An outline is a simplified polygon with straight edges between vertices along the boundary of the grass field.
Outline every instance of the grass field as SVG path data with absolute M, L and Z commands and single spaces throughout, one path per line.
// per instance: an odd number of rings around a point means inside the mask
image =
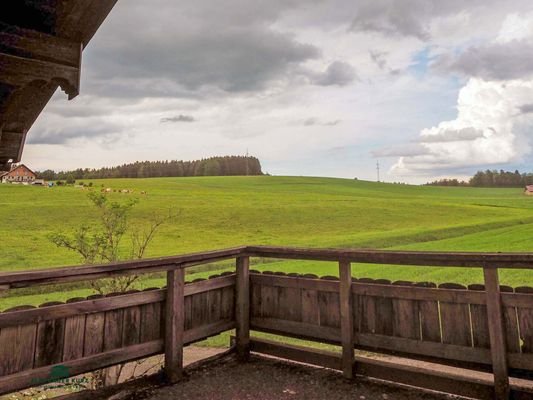
M 133 194 L 110 193 L 110 197 L 119 201 L 136 196 L 140 201 L 134 210 L 132 224 L 143 224 L 154 212 L 165 213 L 169 208 L 180 213 L 176 221 L 163 227 L 150 248 L 148 256 L 171 255 L 248 244 L 267 244 L 292 246 L 369 248 L 453 251 L 533 251 L 533 198 L 524 196 L 521 189 L 452 188 L 397 185 L 343 179 L 264 176 L 260 177 L 220 177 L 94 180 L 94 191 L 104 187 L 136 190 Z M 73 187 L 48 188 L 0 184 L 0 272 L 79 264 L 80 260 L 75 254 L 54 247 L 47 238 L 51 232 L 70 232 L 81 224 L 93 221 L 96 215 L 87 197 L 87 191 Z M 481 281 L 481 271 L 473 269 L 457 269 L 358 265 L 354 269 L 356 276 L 422 281 L 471 283 Z M 324 275 L 336 275 L 336 266 L 331 263 L 286 261 L 257 264 L 254 269 L 308 272 Z M 18 292 L 2 299 L 0 309 L 17 304 L 35 304 L 55 298 L 66 298 L 85 293 L 88 289 L 73 287 L 61 294 Z M 503 271 L 502 282 L 513 286 L 533 285 L 533 275 L 523 271 Z M 157 284 L 162 281 L 155 278 L 143 285 Z

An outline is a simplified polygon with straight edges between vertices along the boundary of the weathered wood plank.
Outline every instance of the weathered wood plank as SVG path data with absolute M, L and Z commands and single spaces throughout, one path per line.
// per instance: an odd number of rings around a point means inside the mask
M 438 301 L 433 301 L 419 300 L 418 303 L 422 340 L 436 342 L 441 342 L 440 315 Z M 421 282 L 414 285 L 418 288 L 436 288 L 436 284 L 429 282 Z
M 161 312 L 162 302 L 148 303 L 150 304 L 141 305 L 141 323 L 140 342 L 142 343 L 152 341 L 161 338 Z M 156 288 L 152 289 L 146 289 L 146 291 L 153 291 L 158 289 Z
M 249 257 L 237 257 L 236 274 L 236 307 L 235 311 L 236 321 L 236 345 L 238 357 L 242 360 L 247 360 L 249 357 L 250 323 L 250 310 L 249 306 L 250 298 Z
M 61 318 L 60 319 L 50 320 L 38 323 L 34 363 L 34 367 L 36 368 L 47 365 L 58 363 L 62 361 L 64 343 L 65 319 Z M 54 306 L 63 303 L 55 302 L 41 304 L 40 308 L 45 308 L 49 306 Z
M 506 331 L 507 351 L 510 353 L 520 353 L 520 346 L 519 327 L 516 307 L 513 305 L 509 305 L 505 304 L 505 298 L 507 295 L 514 296 L 521 296 L 513 293 L 514 289 L 508 286 L 500 286 L 500 290 L 502 301 L 504 305 L 503 314 L 504 312 L 504 324 Z M 528 296 L 530 304 L 533 304 L 533 296 L 523 295 L 524 296 Z
M 302 347 L 273 341 L 264 339 L 252 338 L 251 341 L 251 351 L 276 357 L 332 369 L 342 370 L 342 361 L 339 354 L 327 351 Z
M 470 304 L 470 312 L 472 327 L 473 347 L 490 348 L 490 338 L 487 314 L 487 309 L 486 305 L 474 304 Z M 485 286 L 481 284 L 473 284 L 468 286 L 468 290 L 475 291 L 485 292 Z
M 184 269 L 171 270 L 167 272 L 167 288 L 165 338 L 165 372 L 167 379 L 171 382 L 176 382 L 181 379 L 183 372 L 183 357 L 184 335 L 184 303 L 185 273 Z
M 391 351 L 404 354 L 420 355 L 426 358 L 437 359 L 442 359 L 454 361 L 461 361 L 466 363 L 491 364 L 491 359 L 490 350 L 465 346 L 455 345 L 395 337 L 391 336 L 367 334 L 360 333 L 355 335 L 354 341 L 357 348 L 371 349 L 372 351 L 383 352 Z
M 319 318 L 320 326 L 336 328 L 340 328 L 340 305 L 339 292 L 323 291 L 318 291 Z M 338 288 L 339 286 L 339 277 L 325 276 L 320 280 L 335 282 Z
M 9 393 L 30 387 L 32 382 L 39 381 L 45 381 L 50 378 L 51 371 L 56 367 L 60 365 L 64 368 L 68 368 L 69 374 L 73 376 L 129 361 L 133 361 L 163 352 L 163 340 L 154 341 L 129 347 L 122 348 L 74 360 L 66 361 L 53 365 L 24 371 L 16 374 L 0 377 L 0 395 Z
M 108 351 L 119 348 L 123 346 L 124 318 L 124 309 L 116 309 L 114 310 L 110 310 L 105 313 L 104 334 L 104 341 L 103 350 Z M 116 297 L 120 296 L 120 293 L 114 293 L 106 296 L 110 297 Z
M 281 275 L 274 275 L 266 271 L 262 274 L 251 274 L 251 282 L 262 285 L 293 288 L 314 290 L 326 292 L 328 291 L 333 292 L 338 292 L 339 288 L 338 280 L 325 280 L 317 279 L 317 277 L 312 275 L 306 275 L 298 277 L 289 277 Z
M 472 343 L 470 317 L 468 304 L 460 304 L 448 302 L 440 302 L 440 308 L 442 332 L 442 339 L 443 343 L 464 346 L 471 346 Z M 439 285 L 439 288 L 445 288 L 459 290 L 466 290 L 465 286 L 453 283 L 446 283 Z
M 152 291 L 129 294 L 122 294 L 109 297 L 95 296 L 91 296 L 87 300 L 72 302 L 50 306 L 46 308 L 36 308 L 29 310 L 16 311 L 12 313 L 0 313 L 0 327 L 4 327 L 18 325 L 22 323 L 38 323 L 43 321 L 64 318 L 84 314 L 108 311 L 137 305 L 148 304 L 164 300 L 166 295 L 166 290 L 156 290 Z
M 349 379 L 353 378 L 354 344 L 353 338 L 354 334 L 352 307 L 352 294 L 351 290 L 352 278 L 352 271 L 350 263 L 341 261 L 339 264 L 339 278 L 340 282 L 339 301 L 340 322 L 342 351 L 342 366 L 343 376 Z
M 221 309 L 221 318 L 227 320 L 235 320 L 235 284 L 222 288 Z M 227 276 L 232 276 L 235 281 L 235 273 L 224 273 L 221 275 L 228 274 Z
M 125 346 L 129 346 L 140 343 L 141 321 L 141 310 L 140 306 L 134 306 L 123 309 L 123 322 L 124 326 L 123 335 L 123 343 Z
M 105 313 L 106 312 L 96 312 L 98 313 L 93 313 L 86 316 L 84 344 L 84 351 L 83 353 L 84 357 L 91 356 L 103 352 Z M 100 295 L 88 296 L 88 300 L 101 299 L 104 297 Z
M 272 318 L 252 318 L 250 322 L 251 329 L 270 333 L 279 334 L 311 340 L 322 341 L 330 343 L 340 344 L 341 340 L 340 328 L 334 328 L 326 326 L 319 326 L 317 325 Z
M 318 325 L 320 322 L 320 312 L 318 300 L 318 291 L 315 289 L 301 288 L 301 297 L 302 317 L 301 321 L 305 323 Z M 306 274 L 304 278 L 318 281 L 318 276 L 310 274 Z
M 523 353 L 533 353 L 533 303 L 529 303 L 532 304 L 528 307 L 517 307 L 517 312 L 519 324 L 520 336 L 522 343 L 521 349 Z M 533 288 L 531 287 L 524 286 L 515 288 L 516 293 L 533 295 Z
M 110 277 L 127 274 L 137 274 L 186 268 L 196 265 L 205 264 L 234 258 L 243 253 L 245 247 L 238 247 L 236 248 L 203 252 L 177 256 L 119 262 L 101 265 L 75 266 L 21 272 L 5 273 L 0 274 L 0 286 L 6 285 L 12 288 L 25 287 L 34 285 L 97 279 Z
M 393 316 L 393 335 L 400 337 L 414 339 L 421 339 L 421 335 L 418 303 L 414 300 L 392 298 Z M 393 282 L 393 285 L 411 288 L 413 292 L 417 290 L 412 282 L 401 281 Z
M 506 343 L 501 300 L 499 286 L 498 269 L 493 269 L 483 268 L 487 300 L 487 312 L 490 337 L 490 344 L 492 360 L 492 368 L 494 376 L 495 396 L 496 400 L 508 400 L 510 393 L 507 359 Z
M 302 310 L 301 289 L 293 287 L 280 287 L 278 292 L 279 300 L 279 317 L 283 319 L 294 321 L 302 321 Z M 287 280 L 298 279 L 298 277 L 290 274 L 288 274 L 286 278 Z
M 63 361 L 69 361 L 84 357 L 83 356 L 85 325 L 86 315 L 84 314 L 67 317 L 65 320 L 65 333 L 63 353 Z M 85 301 L 85 298 L 78 297 L 67 300 L 67 303 L 71 303 Z
M 0 357 L 0 376 L 16 373 L 20 371 L 32 369 L 34 364 L 34 358 L 37 329 L 37 324 L 29 324 L 4 328 L 0 330 Z M 35 308 L 31 306 L 18 306 L 6 311 L 2 314 L 7 314 L 21 310 L 29 310 Z M 10 352 L 5 350 L 10 348 Z
M 333 261 L 346 260 L 351 262 L 376 264 L 407 265 L 419 266 L 464 267 L 470 268 L 492 265 L 488 268 L 514 268 L 533 269 L 533 253 L 503 253 L 477 252 L 447 252 L 413 251 L 368 250 L 338 249 L 294 248 L 266 246 L 247 246 L 243 251 L 252 256 L 268 258 L 291 259 L 322 261 Z
M 357 374 L 391 382 L 463 396 L 488 400 L 493 398 L 493 382 L 491 374 L 422 361 L 407 360 L 397 357 L 377 358 L 358 354 L 355 358 L 357 369 Z M 338 370 L 341 370 L 341 360 L 338 354 L 331 352 L 281 343 L 263 339 L 251 338 L 251 345 L 252 351 L 277 357 Z M 511 379 L 513 399 L 529 399 L 533 389 L 533 385 L 528 381 L 520 379 Z

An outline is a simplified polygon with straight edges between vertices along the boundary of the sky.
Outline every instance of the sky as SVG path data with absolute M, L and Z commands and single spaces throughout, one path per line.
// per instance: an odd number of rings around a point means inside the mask
M 421 183 L 444 177 L 466 178 L 482 168 L 533 171 L 533 2 L 529 0 L 271 0 L 120 0 L 83 53 L 81 94 L 71 102 L 58 90 L 28 134 L 23 161 L 36 170 L 110 166 L 139 160 L 196 159 L 219 155 L 253 155 L 260 158 L 264 171 L 276 175 L 329 176 L 375 180 L 378 161 L 383 181 Z

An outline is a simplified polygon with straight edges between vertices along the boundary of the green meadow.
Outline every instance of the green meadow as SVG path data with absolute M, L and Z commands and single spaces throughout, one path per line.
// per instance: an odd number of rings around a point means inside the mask
M 300 177 L 214 177 L 93 180 L 93 190 L 104 188 L 133 190 L 133 194 L 109 193 L 111 200 L 124 201 L 130 198 L 139 198 L 139 203 L 133 210 L 131 222 L 133 228 L 149 221 L 153 213 L 167 213 L 169 209 L 178 214 L 176 220 L 161 229 L 148 251 L 148 257 L 171 255 L 249 244 L 309 247 L 331 247 L 454 251 L 533 251 L 533 198 L 524 196 L 521 189 L 456 188 L 398 185 L 343 179 Z M 80 264 L 80 259 L 73 253 L 56 247 L 47 239 L 50 233 L 72 231 L 82 224 L 93 223 L 97 215 L 87 196 L 87 189 L 72 187 L 49 188 L 0 184 L 0 273 Z M 433 268 L 375 265 L 354 265 L 354 276 L 419 281 L 471 283 L 482 281 L 479 269 L 450 268 Z M 11 291 L 0 300 L 0 310 L 18 304 L 37 304 L 53 299 L 63 300 L 73 296 L 89 294 L 90 290 L 81 283 L 62 288 L 62 293 L 56 293 L 57 288 Z M 254 260 L 253 269 L 336 275 L 335 263 L 262 260 Z M 533 285 L 533 277 L 527 270 L 502 271 L 502 283 L 516 286 Z M 196 272 L 193 277 L 206 277 L 215 271 L 231 269 L 229 262 L 211 266 L 211 271 Z M 163 280 L 157 276 L 151 276 L 140 283 L 141 287 L 163 285 Z

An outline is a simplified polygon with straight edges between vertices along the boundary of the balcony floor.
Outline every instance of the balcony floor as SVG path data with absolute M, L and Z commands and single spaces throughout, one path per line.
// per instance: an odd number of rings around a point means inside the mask
M 137 393 L 129 399 L 168 400 L 182 399 L 193 400 L 239 400 L 243 399 L 266 400 L 297 400 L 301 399 L 312 400 L 412 400 L 424 400 L 451 399 L 451 396 L 428 393 L 412 389 L 401 388 L 362 379 L 352 382 L 345 380 L 339 372 L 257 356 L 252 356 L 250 363 L 238 363 L 233 355 L 229 355 L 219 360 L 203 364 L 189 371 L 184 381 L 172 386 L 153 388 L 143 394 Z

